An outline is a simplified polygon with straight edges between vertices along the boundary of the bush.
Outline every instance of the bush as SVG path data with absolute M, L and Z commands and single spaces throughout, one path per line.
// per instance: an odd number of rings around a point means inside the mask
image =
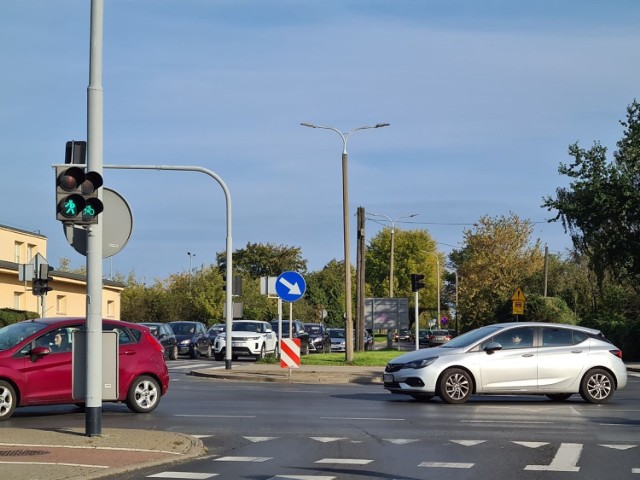
M 11 309 L 5 309 L 0 309 L 0 328 L 20 321 L 32 319 L 39 318 L 38 314 L 34 312 Z

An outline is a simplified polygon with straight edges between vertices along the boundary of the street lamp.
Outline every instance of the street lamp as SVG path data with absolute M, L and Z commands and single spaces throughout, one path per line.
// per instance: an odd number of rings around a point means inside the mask
M 390 263 L 390 270 L 389 277 L 390 281 L 389 292 L 389 297 L 393 299 L 394 271 L 394 242 L 395 224 L 398 220 L 406 218 L 412 218 L 419 215 L 417 213 L 406 216 L 403 216 L 392 219 L 388 216 L 384 214 L 376 213 L 368 213 L 369 215 L 374 216 L 380 216 L 386 218 L 391 224 L 391 240 Z
M 189 257 L 189 275 L 192 276 L 192 257 L 195 257 L 196 255 L 195 253 L 187 252 L 187 254 Z
M 350 135 L 359 130 L 378 128 L 389 126 L 389 123 L 379 123 L 372 126 L 363 126 L 354 129 L 345 134 L 336 128 L 327 126 L 323 126 L 306 123 L 301 123 L 302 126 L 313 128 L 317 128 L 331 130 L 339 134 L 343 142 L 342 161 L 343 210 L 344 246 L 345 280 L 345 308 L 346 312 L 345 319 L 345 355 L 347 363 L 353 361 L 353 324 L 351 308 L 351 282 L 350 259 L 350 250 L 349 245 L 350 241 L 349 218 L 348 185 L 348 172 L 347 168 L 348 164 L 347 143 Z

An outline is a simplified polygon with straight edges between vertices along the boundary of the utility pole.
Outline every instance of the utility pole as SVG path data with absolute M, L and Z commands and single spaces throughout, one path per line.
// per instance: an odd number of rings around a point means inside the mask
M 357 294 L 356 297 L 356 351 L 364 351 L 365 323 L 364 313 L 365 281 L 365 251 L 366 247 L 365 226 L 365 210 L 362 206 L 357 208 L 357 244 L 356 277 Z

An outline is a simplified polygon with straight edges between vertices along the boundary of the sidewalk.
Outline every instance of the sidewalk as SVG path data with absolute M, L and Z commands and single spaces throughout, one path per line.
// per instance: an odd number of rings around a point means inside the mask
M 203 455 L 206 451 L 200 440 L 183 434 L 158 431 L 119 429 L 102 429 L 102 436 L 86 437 L 85 432 L 75 429 L 57 429 L 53 430 L 35 429 L 3 428 L 0 438 L 0 469 L 4 478 L 48 480 L 77 479 L 96 479 L 149 466 L 175 462 Z
M 2 428 L 0 436 L 0 469 L 4 478 L 46 480 L 97 479 L 154 465 L 169 464 L 204 455 L 206 451 L 201 440 L 184 434 L 158 431 L 123 429 L 102 429 L 102 436 L 88 437 L 79 429 L 34 429 Z M 381 384 L 383 367 L 315 366 L 304 365 L 296 369 L 281 368 L 279 364 L 243 363 L 235 362 L 229 371 L 224 366 L 191 371 L 192 375 L 217 379 L 223 381 L 277 382 L 315 384 Z M 640 362 L 626 363 L 631 376 L 640 376 Z

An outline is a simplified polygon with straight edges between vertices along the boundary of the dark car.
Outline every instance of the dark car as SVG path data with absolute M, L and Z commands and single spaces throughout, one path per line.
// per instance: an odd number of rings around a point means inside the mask
M 87 331 L 85 318 L 40 318 L 11 324 L 0 329 L 0 421 L 10 418 L 16 407 L 68 404 L 84 404 L 73 396 L 73 346 L 79 335 Z M 116 332 L 118 339 L 118 386 L 112 401 L 124 402 L 130 410 L 139 413 L 149 413 L 156 408 L 169 387 L 169 374 L 163 354 L 163 347 L 146 326 L 115 320 L 103 319 L 102 330 L 106 332 Z
M 195 321 L 175 321 L 169 323 L 176 337 L 178 344 L 179 355 L 188 355 L 192 358 L 197 358 L 201 356 L 208 358 L 212 356 L 212 346 L 209 340 L 206 327 L 203 323 Z
M 217 336 L 221 333 L 225 331 L 226 327 L 226 323 L 219 323 L 221 324 L 216 324 L 210 327 L 207 332 L 210 342 L 212 346 L 215 344 L 215 340 Z
M 305 329 L 303 322 L 299 320 L 283 320 L 281 321 L 282 327 L 282 338 L 296 338 L 300 339 L 300 351 L 301 355 L 306 355 L 310 353 L 309 334 Z M 279 333 L 278 328 L 278 320 L 272 320 L 270 323 L 274 332 Z M 293 327 L 292 333 L 290 336 L 290 321 Z
M 403 342 L 408 342 L 413 340 L 413 334 L 411 330 L 409 329 L 401 329 L 397 335 L 396 341 Z
M 310 352 L 327 353 L 331 351 L 331 342 L 327 328 L 322 323 L 305 323 L 304 326 L 309 335 L 309 348 Z
M 422 346 L 429 346 L 429 338 L 431 331 L 432 330 L 426 329 L 420 329 L 418 334 L 419 336 L 419 345 Z
M 143 322 L 140 324 L 148 327 L 153 335 L 157 338 L 164 348 L 164 354 L 166 358 L 173 360 L 177 360 L 178 356 L 178 349 L 177 340 L 173 331 L 170 325 L 165 323 L 149 322 Z

